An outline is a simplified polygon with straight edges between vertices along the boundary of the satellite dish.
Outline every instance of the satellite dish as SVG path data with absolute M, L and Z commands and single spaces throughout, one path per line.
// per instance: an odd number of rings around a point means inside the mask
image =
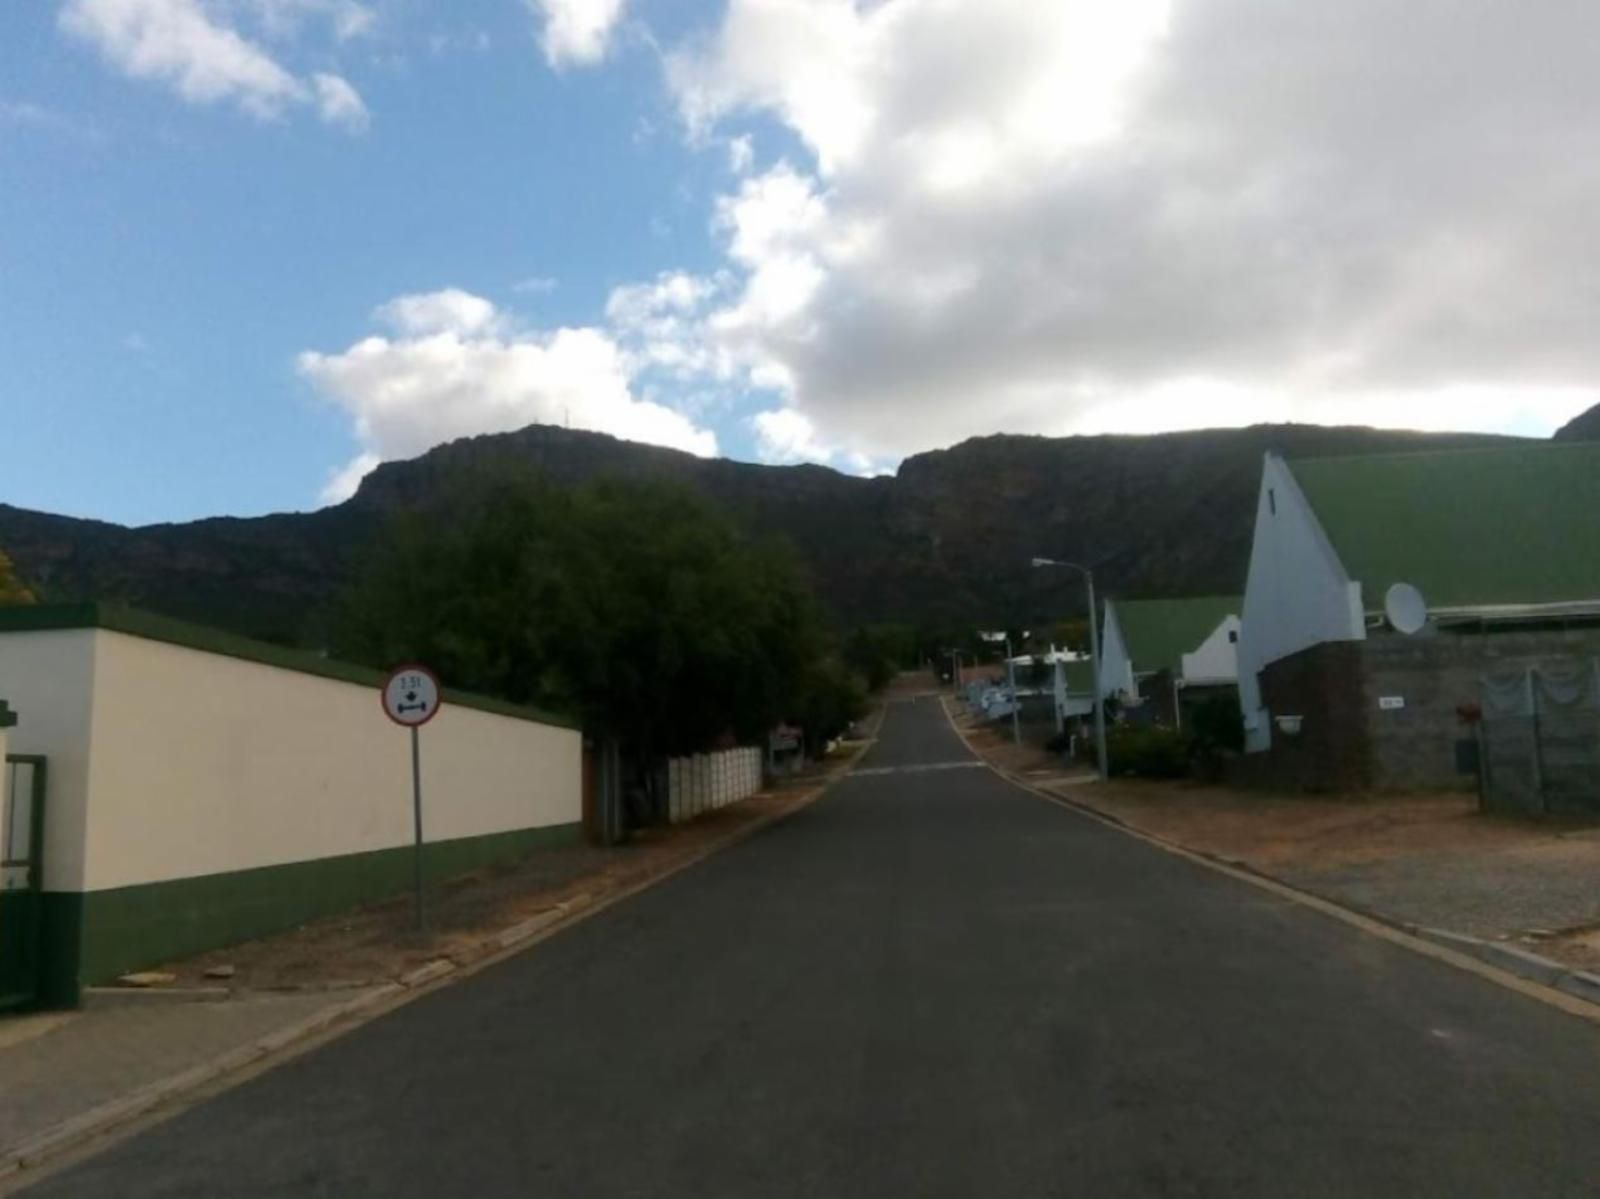
M 1427 626 L 1428 614 L 1426 602 L 1421 592 L 1411 584 L 1400 582 L 1390 587 L 1385 598 L 1385 613 L 1389 623 L 1397 632 L 1409 636 L 1420 632 Z

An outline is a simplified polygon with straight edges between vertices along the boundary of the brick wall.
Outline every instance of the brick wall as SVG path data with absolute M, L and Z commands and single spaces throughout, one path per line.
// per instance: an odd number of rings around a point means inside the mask
M 1457 706 L 1481 699 L 1481 676 L 1600 654 L 1600 627 L 1438 632 L 1410 637 L 1377 630 L 1360 647 L 1362 701 L 1372 755 L 1374 785 L 1384 790 L 1476 789 L 1476 779 L 1456 771 L 1456 743 L 1471 734 L 1459 721 Z M 1404 709 L 1384 710 L 1379 704 L 1384 696 L 1404 699 Z
M 1270 664 L 1261 674 L 1262 698 L 1274 717 L 1296 715 L 1302 718 L 1300 733 L 1292 736 L 1274 727 L 1270 751 L 1248 755 L 1238 760 L 1238 782 L 1273 789 L 1321 791 L 1362 791 L 1371 787 L 1371 760 L 1362 708 L 1361 642 L 1327 642 Z

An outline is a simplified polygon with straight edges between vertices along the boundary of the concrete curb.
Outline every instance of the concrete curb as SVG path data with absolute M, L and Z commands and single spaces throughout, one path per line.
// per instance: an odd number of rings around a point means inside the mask
M 222 1002 L 234 997 L 234 990 L 224 986 L 201 986 L 197 987 L 87 987 L 82 990 L 80 1005 L 81 1010 L 103 1010 L 108 1008 L 145 1006 L 153 1004 Z
M 1553 988 L 1587 1001 L 1600 1004 L 1600 977 L 1590 972 L 1575 969 L 1561 962 L 1515 946 L 1440 929 L 1413 926 L 1409 929 L 1415 936 L 1468 953 L 1492 965 L 1541 985 Z
M 697 865 L 809 807 L 849 773 L 874 742 L 867 741 L 835 770 L 819 778 L 815 790 L 789 808 L 765 815 L 688 855 L 610 892 L 581 892 L 552 908 L 409 971 L 396 981 L 328 984 L 323 990 L 364 988 L 351 999 L 335 1003 L 213 1059 L 87 1110 L 13 1146 L 0 1146 L 0 1194 L 9 1194 L 19 1182 L 34 1183 L 41 1176 L 34 1173 L 62 1156 L 237 1075 L 268 1067 L 311 1046 L 317 1038 L 346 1032 L 424 994 L 452 984 L 527 949 L 550 936 Z
M 1270 891 L 1282 897 L 1424 955 L 1445 962 L 1594 1023 L 1600 1023 L 1600 975 L 1585 972 L 1519 948 L 1444 930 L 1426 928 L 1313 892 L 1262 871 L 1247 862 L 1195 848 L 1140 829 L 1121 818 L 1079 800 L 1046 789 L 1020 775 L 997 766 L 973 746 L 967 734 L 956 721 L 947 704 L 943 705 L 948 721 L 968 749 L 1002 779 L 1024 791 L 1180 857 Z

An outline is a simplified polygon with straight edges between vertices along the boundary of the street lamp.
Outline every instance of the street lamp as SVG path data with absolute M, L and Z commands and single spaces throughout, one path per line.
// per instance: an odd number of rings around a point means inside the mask
M 1075 563 L 1059 561 L 1036 556 L 1030 560 L 1032 568 L 1059 567 L 1082 573 L 1086 585 L 1090 631 L 1091 663 L 1098 773 L 1102 780 L 1108 779 L 1109 774 L 1104 715 L 1104 701 L 1095 595 L 1092 571 L 1086 567 Z

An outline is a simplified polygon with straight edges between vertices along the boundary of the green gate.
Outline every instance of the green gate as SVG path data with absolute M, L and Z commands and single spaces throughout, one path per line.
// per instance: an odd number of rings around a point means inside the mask
M 0 802 L 0 1012 L 34 1005 L 39 991 L 42 903 L 42 857 L 46 788 L 46 758 L 35 755 L 6 755 L 4 767 L 8 785 Z

